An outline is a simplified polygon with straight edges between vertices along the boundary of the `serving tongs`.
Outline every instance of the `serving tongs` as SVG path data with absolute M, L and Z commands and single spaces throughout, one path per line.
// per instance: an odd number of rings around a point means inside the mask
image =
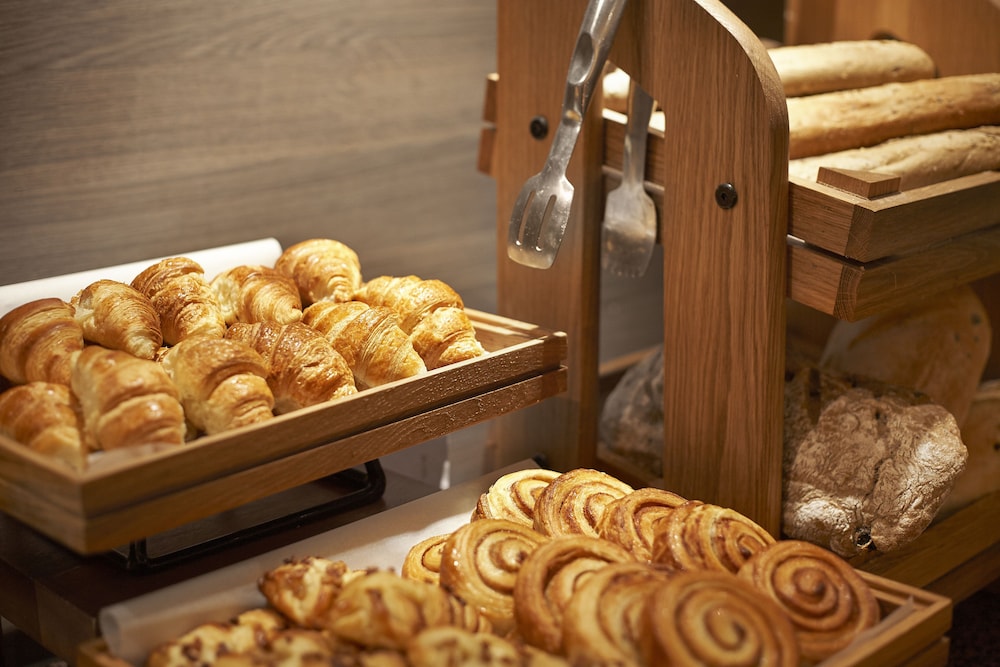
M 645 169 L 647 140 L 651 116 L 655 106 L 653 98 L 632 79 L 629 90 L 626 132 L 624 146 L 621 183 L 606 195 L 605 215 L 602 227 L 602 266 L 612 274 L 627 277 L 641 277 L 647 270 L 656 241 L 657 223 L 655 204 L 645 189 Z
M 544 269 L 552 265 L 565 233 L 573 199 L 574 188 L 566 176 L 566 170 L 597 83 L 603 72 L 609 51 L 628 0 L 589 0 L 570 61 L 560 121 L 554 136 L 548 157 L 541 171 L 526 181 L 514 205 L 508 233 L 508 257 L 525 266 Z

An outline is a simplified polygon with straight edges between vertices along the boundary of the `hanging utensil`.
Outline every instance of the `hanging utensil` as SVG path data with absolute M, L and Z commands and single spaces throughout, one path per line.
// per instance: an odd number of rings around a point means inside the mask
M 571 58 L 560 120 L 546 161 L 541 171 L 527 180 L 514 206 L 508 233 L 508 256 L 519 263 L 536 268 L 547 268 L 552 265 L 564 235 L 572 204 L 574 188 L 565 175 L 583 120 L 604 65 L 627 0 L 589 0 Z
M 620 184 L 607 194 L 604 220 L 602 228 L 602 266 L 612 274 L 627 277 L 640 277 L 645 274 L 655 245 L 657 232 L 657 220 L 654 202 L 645 189 L 646 148 L 649 126 L 655 103 L 651 96 L 633 80 L 630 84 L 627 113 L 627 122 L 623 153 L 622 176 Z

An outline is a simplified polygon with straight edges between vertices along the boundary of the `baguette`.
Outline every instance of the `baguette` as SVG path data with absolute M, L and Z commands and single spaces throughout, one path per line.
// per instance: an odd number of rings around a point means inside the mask
M 892 138 L 952 129 L 961 129 L 1000 123 L 1000 73 L 985 73 L 896 83 L 787 99 L 789 123 L 790 159 L 805 157 L 877 144 Z
M 908 190 L 990 170 L 1000 170 L 1000 126 L 984 126 L 970 129 L 948 130 L 922 135 L 894 138 L 873 146 L 789 160 L 789 176 L 815 181 L 820 167 L 834 168 L 890 174 L 900 177 L 900 190 Z
M 769 49 L 768 54 L 776 68 L 786 96 L 790 97 L 867 87 L 889 83 L 933 78 L 937 72 L 934 61 L 923 49 L 913 44 L 896 40 L 846 40 L 837 42 L 782 46 Z

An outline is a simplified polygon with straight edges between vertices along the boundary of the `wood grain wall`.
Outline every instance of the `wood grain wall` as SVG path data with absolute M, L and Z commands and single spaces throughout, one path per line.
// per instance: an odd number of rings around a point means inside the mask
M 400 272 L 433 275 L 453 282 L 473 307 L 492 310 L 495 300 L 495 183 L 475 170 L 485 75 L 495 68 L 495 3 L 458 0 L 209 0 L 57 2 L 53 0 L 0 0 L 0 284 L 270 236 L 286 244 L 314 236 L 333 236 L 357 248 L 367 275 Z

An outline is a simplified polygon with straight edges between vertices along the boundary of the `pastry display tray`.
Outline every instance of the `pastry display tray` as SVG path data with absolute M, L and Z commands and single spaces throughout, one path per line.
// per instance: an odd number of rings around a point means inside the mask
M 450 532 L 468 521 L 480 493 L 505 472 L 534 465 L 529 461 L 521 461 L 482 477 L 458 485 L 253 559 L 102 610 L 102 624 L 106 635 L 81 645 L 77 663 L 83 667 L 126 667 L 139 664 L 154 646 L 206 621 L 224 621 L 243 610 L 264 604 L 255 582 L 261 573 L 293 556 L 317 555 L 343 560 L 351 567 L 394 568 L 397 572 L 409 548 L 423 538 Z M 952 605 L 947 598 L 886 579 L 861 572 L 880 602 L 884 620 L 857 641 L 822 663 L 823 667 L 860 666 L 882 667 L 905 664 L 944 665 L 947 659 L 947 632 L 951 625 Z
M 477 336 L 489 354 L 428 372 L 416 377 L 365 390 L 353 396 L 276 417 L 271 421 L 196 440 L 184 446 L 156 451 L 132 450 L 100 454 L 84 472 L 77 472 L 0 435 L 0 510 L 78 553 L 89 554 L 107 551 L 360 465 L 399 450 L 536 403 L 566 390 L 566 334 L 545 330 L 527 323 L 468 309 Z

